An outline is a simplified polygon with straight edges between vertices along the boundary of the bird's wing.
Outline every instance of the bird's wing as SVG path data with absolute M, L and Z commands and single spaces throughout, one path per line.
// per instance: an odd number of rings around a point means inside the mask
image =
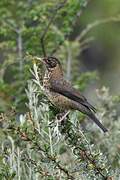
M 90 110 L 94 110 L 92 111 L 96 112 L 96 109 L 90 104 L 89 103 L 86 98 L 82 95 L 81 94 L 79 91 L 72 87 L 72 85 L 68 82 L 62 79 L 63 80 L 52 80 L 51 83 L 51 90 L 53 90 L 53 91 L 58 93 L 62 95 L 67 97 L 68 98 L 81 104 L 85 106 Z

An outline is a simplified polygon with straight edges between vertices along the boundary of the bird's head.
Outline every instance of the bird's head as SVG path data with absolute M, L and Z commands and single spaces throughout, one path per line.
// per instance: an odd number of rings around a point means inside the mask
M 41 62 L 45 65 L 47 70 L 49 71 L 47 72 L 52 72 L 52 74 L 54 77 L 59 76 L 59 77 L 63 76 L 62 66 L 61 66 L 60 62 L 57 58 L 50 56 L 51 57 L 46 57 L 42 58 L 36 57 L 35 59 Z
M 58 59 L 54 57 L 46 57 L 42 59 L 43 62 L 48 70 L 53 69 L 59 68 L 61 65 Z
M 53 73 L 51 74 L 53 78 L 59 78 L 63 76 L 62 66 L 61 66 L 60 62 L 57 58 L 53 57 L 44 57 L 42 60 L 46 67 L 48 71 L 49 72 Z

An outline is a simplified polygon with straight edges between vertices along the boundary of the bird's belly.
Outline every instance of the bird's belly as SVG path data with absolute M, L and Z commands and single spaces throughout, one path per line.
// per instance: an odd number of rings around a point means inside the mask
M 72 109 L 71 104 L 72 106 L 72 101 L 66 97 L 54 92 L 49 92 L 48 95 L 48 97 L 52 104 L 54 104 L 58 109 L 63 110 L 67 110 Z

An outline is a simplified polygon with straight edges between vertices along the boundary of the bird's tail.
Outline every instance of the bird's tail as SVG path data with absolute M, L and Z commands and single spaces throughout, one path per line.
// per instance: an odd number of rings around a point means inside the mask
M 100 122 L 97 118 L 92 112 L 90 115 L 89 113 L 89 117 L 100 127 L 98 128 L 101 128 L 104 133 L 108 131 Z

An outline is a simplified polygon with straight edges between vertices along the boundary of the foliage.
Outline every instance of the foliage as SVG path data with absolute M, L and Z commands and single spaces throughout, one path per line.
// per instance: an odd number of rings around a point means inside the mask
M 36 179 L 85 179 L 112 179 L 112 176 L 119 180 L 119 168 L 120 164 L 119 157 L 119 151 L 120 147 L 119 143 L 120 135 L 119 128 L 120 120 L 118 107 L 120 100 L 120 96 L 111 96 L 108 89 L 104 87 L 97 91 L 98 109 L 99 109 L 98 116 L 109 130 L 109 134 L 103 135 L 96 127 L 88 122 L 87 118 L 76 112 L 69 113 L 69 116 L 64 117 L 64 121 L 58 121 L 56 116 L 57 112 L 47 99 L 42 88 L 41 75 L 44 70 L 40 65 L 41 74 L 38 74 L 38 70 L 36 64 L 32 65 L 31 58 L 26 54 L 32 54 L 33 57 L 38 55 L 41 57 L 45 55 L 55 55 L 60 59 L 65 71 L 65 77 L 69 80 L 74 82 L 75 87 L 82 91 L 84 91 L 88 84 L 92 81 L 98 79 L 98 74 L 95 72 L 90 72 L 82 73 L 79 78 L 79 63 L 78 58 L 83 50 L 89 46 L 89 42 L 93 41 L 93 38 L 86 38 L 87 33 L 92 29 L 98 25 L 110 22 L 116 22 L 120 20 L 119 16 L 105 18 L 96 21 L 88 25 L 77 37 L 72 40 L 72 34 L 84 9 L 88 5 L 89 0 L 64 0 L 58 1 L 52 0 L 42 1 L 44 0 L 30 1 L 2 0 L 0 3 L 0 51 L 1 55 L 0 76 L 0 110 L 1 114 L 0 121 L 0 155 L 0 179 Z M 33 65 L 33 71 L 31 69 Z
M 13 176 L 15 178 L 22 178 L 26 179 L 35 177 L 35 179 L 43 178 L 44 179 L 54 179 L 58 178 L 67 179 L 81 178 L 82 177 L 85 179 L 104 179 L 114 175 L 116 178 L 120 175 L 117 173 L 117 167 L 119 167 L 119 160 L 118 156 L 119 146 L 119 115 L 118 117 L 115 110 L 116 109 L 112 108 L 117 106 L 119 98 L 115 98 L 110 96 L 107 89 L 105 87 L 98 92 L 99 104 L 100 110 L 98 116 L 102 118 L 106 126 L 109 128 L 110 132 L 108 135 L 104 135 L 95 128 L 97 127 L 91 124 L 88 128 L 86 126 L 87 131 L 90 131 L 89 127 L 92 126 L 92 133 L 87 133 L 83 134 L 83 130 L 81 129 L 79 121 L 75 113 L 70 114 L 69 119 L 67 117 L 67 121 L 59 121 L 52 115 L 47 102 L 39 101 L 39 92 L 41 88 L 41 93 L 43 93 L 41 87 L 40 82 L 37 75 L 37 67 L 34 63 L 34 71 L 31 72 L 37 78 L 34 80 L 39 86 L 35 84 L 31 81 L 28 82 L 28 87 L 26 91 L 27 96 L 29 100 L 27 104 L 28 109 L 28 113 L 22 114 L 19 115 L 18 122 L 14 119 L 14 113 L 8 119 L 4 116 L 4 121 L 2 125 L 3 126 L 2 133 L 6 135 L 7 138 L 3 142 L 1 153 L 2 153 L 2 158 L 4 158 L 3 164 L 5 173 L 1 171 L 1 177 L 9 176 Z M 112 121 L 115 119 L 116 123 L 113 125 Z M 96 136 L 96 139 L 93 138 Z

